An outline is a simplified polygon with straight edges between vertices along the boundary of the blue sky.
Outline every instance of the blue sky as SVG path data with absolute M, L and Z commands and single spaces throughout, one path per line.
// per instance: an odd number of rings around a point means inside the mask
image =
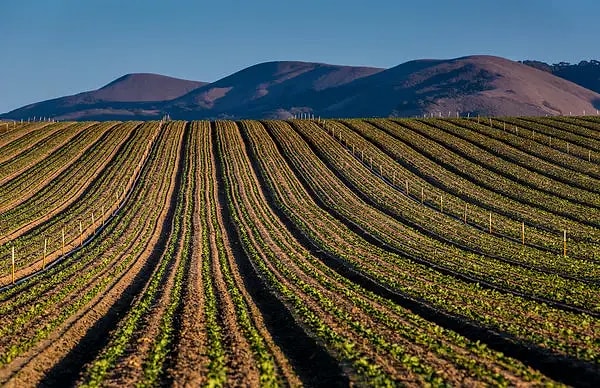
M 391 67 L 412 59 L 427 58 L 450 58 L 473 54 L 493 54 L 517 60 L 536 59 L 551 62 L 600 59 L 600 51 L 598 47 L 600 3 L 594 0 L 574 0 L 570 1 L 538 0 L 389 1 L 321 0 L 290 1 L 258 0 L 187 1 L 145 0 L 0 0 L 0 113 L 34 102 L 97 88 L 126 73 L 150 72 L 203 81 L 213 81 L 253 64 L 275 60 L 300 60 L 352 65 Z

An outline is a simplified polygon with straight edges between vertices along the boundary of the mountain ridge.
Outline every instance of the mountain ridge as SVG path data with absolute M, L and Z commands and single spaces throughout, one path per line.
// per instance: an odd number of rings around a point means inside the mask
M 97 120 L 156 119 L 167 113 L 175 119 L 256 118 L 287 118 L 299 113 L 310 113 L 325 117 L 408 116 L 448 114 L 515 115 L 549 115 L 588 111 L 600 109 L 600 94 L 553 74 L 553 67 L 544 67 L 542 62 L 528 61 L 518 62 L 499 57 L 486 55 L 474 55 L 451 59 L 417 59 L 387 69 L 359 66 L 345 66 L 322 63 L 294 61 L 275 61 L 260 63 L 246 68 L 211 83 L 185 80 L 149 73 L 136 73 L 124 75 L 96 90 L 31 104 L 4 114 L 0 118 L 15 119 L 44 116 L 64 120 Z

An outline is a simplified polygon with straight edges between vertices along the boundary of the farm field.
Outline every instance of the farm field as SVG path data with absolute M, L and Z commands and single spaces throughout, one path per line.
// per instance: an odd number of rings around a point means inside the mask
M 0 126 L 0 386 L 349 386 L 600 386 L 600 118 L 590 117 L 380 119 L 10 123 Z

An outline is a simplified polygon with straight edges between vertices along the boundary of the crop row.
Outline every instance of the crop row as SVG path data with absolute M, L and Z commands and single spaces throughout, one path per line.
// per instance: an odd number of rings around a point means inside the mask
M 511 125 L 519 127 L 525 127 L 538 133 L 552 138 L 552 147 L 566 153 L 576 152 L 580 157 L 585 158 L 589 149 L 593 152 L 600 148 L 600 140 L 589 136 L 586 131 L 581 132 L 581 129 L 570 128 L 566 130 L 557 126 L 553 126 L 554 121 L 543 118 L 503 118 L 502 121 L 506 122 L 507 126 Z
M 284 186 L 280 179 L 272 189 L 285 194 L 278 194 L 275 201 L 286 205 L 280 205 L 297 228 L 313 242 L 315 246 L 371 279 L 400 294 L 421 301 L 425 304 L 491 332 L 501 332 L 532 348 L 547 349 L 554 353 L 578 359 L 582 362 L 597 362 L 599 349 L 592 338 L 599 325 L 598 321 L 587 316 L 562 311 L 512 295 L 484 289 L 477 285 L 458 280 L 437 271 L 381 249 L 365 241 L 318 207 L 305 190 L 299 187 L 297 193 Z M 269 169 L 275 171 L 276 176 L 288 175 L 276 170 L 278 166 L 285 165 L 285 161 L 271 161 L 264 156 L 258 155 L 257 159 L 270 163 Z M 513 314 L 514 311 L 529 311 L 527 317 Z M 266 144 L 265 138 L 255 144 L 253 148 Z
M 580 175 L 582 174 L 597 178 L 599 173 L 598 166 L 591 161 L 597 156 L 590 152 L 585 155 L 577 155 L 577 150 L 570 150 L 573 152 L 565 153 L 566 149 L 551 147 L 549 136 L 537 133 L 532 129 L 507 125 L 504 121 L 492 120 L 492 126 L 477 124 L 470 120 L 464 120 L 448 120 L 447 123 L 475 132 L 486 138 L 489 144 L 498 144 L 498 142 L 511 149 L 519 150 L 530 155 L 538 160 L 543 164 L 548 163 L 573 171 Z M 538 165 L 534 164 L 529 164 L 532 168 L 536 168 L 538 172 L 545 173 L 544 169 L 540 169 Z
M 2 306 L 4 327 L 12 334 L 3 336 L 1 347 L 5 356 L 1 361 L 5 368 L 14 368 L 15 372 L 11 378 L 18 379 L 20 375 L 31 377 L 32 370 L 40 370 L 34 359 L 50 352 L 40 341 L 58 334 L 69 340 L 52 344 L 52 352 L 66 355 L 88 330 L 81 327 L 90 327 L 96 323 L 97 314 L 110 311 L 117 299 L 133 297 L 124 291 L 131 288 L 135 279 L 148 270 L 148 256 L 152 250 L 147 248 L 156 243 L 165 201 L 167 197 L 165 186 L 171 185 L 171 179 L 163 179 L 174 171 L 172 162 L 165 162 L 173 159 L 177 144 L 172 140 L 177 131 L 168 128 L 161 132 L 157 147 L 153 148 L 148 163 L 142 172 L 139 184 L 134 187 L 130 198 L 126 200 L 125 205 L 90 244 L 79 250 L 63 262 L 40 275 L 4 292 Z M 11 362 L 16 356 L 25 352 L 30 353 L 30 362 L 25 365 Z M 40 379 L 49 366 L 45 365 L 43 370 L 37 372 Z M 90 303 L 96 306 L 93 311 L 84 307 Z M 67 324 L 75 318 L 76 325 Z M 119 307 L 127 308 L 129 301 Z M 63 309 L 57 309 L 56 305 L 62 305 Z
M 282 122 L 268 122 L 276 140 L 297 174 L 310 188 L 310 192 L 326 206 L 327 210 L 349 224 L 356 226 L 368 236 L 373 236 L 389 250 L 442 269 L 481 284 L 488 284 L 507 292 L 517 291 L 542 298 L 557 296 L 559 302 L 587 308 L 596 309 L 596 305 L 589 302 L 598 296 L 599 288 L 580 281 L 576 277 L 597 281 L 600 277 L 598 266 L 590 263 L 556 256 L 514 243 L 504 241 L 485 232 L 471 233 L 474 229 L 465 227 L 461 222 L 447 217 L 410 200 L 395 191 L 358 162 L 343 148 L 331 139 L 322 136 L 313 123 L 299 123 L 293 126 L 316 151 L 317 155 Z M 351 188 L 347 187 L 335 175 L 342 177 Z M 463 250 L 471 246 L 471 252 Z M 360 193 L 363 200 L 354 193 Z
M 60 133 L 66 128 L 70 126 L 75 126 L 75 123 L 62 122 L 54 124 L 42 126 L 37 129 L 31 129 L 1 146 L 0 165 L 0 172 L 1 181 L 5 180 L 4 176 L 6 176 L 7 166 L 18 163 L 18 158 L 22 158 L 24 154 L 30 153 L 35 148 L 42 147 L 49 142 L 50 138 L 55 136 Z M 39 159 L 43 159 L 43 153 Z
M 579 171 L 562 167 L 553 163 L 545 156 L 534 157 L 513 147 L 492 138 L 486 134 L 481 134 L 463 127 L 456 126 L 451 122 L 443 120 L 432 120 L 425 122 L 431 127 L 442 134 L 435 137 L 445 138 L 445 144 L 452 144 L 452 148 L 456 148 L 473 160 L 478 161 L 492 171 L 502 174 L 511 179 L 524 185 L 531 185 L 537 189 L 571 200 L 594 205 L 600 204 L 598 196 L 600 189 L 600 182 L 594 177 Z M 590 163 L 581 160 L 579 164 L 586 165 Z
M 157 346 L 169 346 L 170 341 L 168 336 L 156 342 L 157 332 L 164 327 L 156 323 L 162 318 L 170 303 L 178 303 L 182 277 L 186 257 L 182 257 L 182 247 L 179 241 L 184 235 L 183 227 L 187 225 L 185 218 L 189 218 L 189 209 L 184 208 L 185 203 L 184 198 L 189 191 L 187 160 L 181 151 L 187 135 L 183 130 L 183 125 L 170 129 L 177 134 L 173 146 L 173 172 L 182 175 L 170 184 L 167 195 L 171 207 L 176 207 L 167 213 L 163 228 L 162 246 L 154 269 L 143 289 L 120 322 L 116 330 L 111 333 L 108 343 L 99 354 L 87 367 L 81 382 L 81 386 L 98 386 L 117 379 L 120 384 L 130 385 L 129 379 L 135 379 L 148 385 L 157 383 L 157 379 L 161 371 L 161 349 L 151 349 Z M 129 366 L 139 369 L 140 364 L 145 364 L 142 377 L 129 370 Z M 168 330 L 172 324 L 172 320 L 170 325 L 163 329 Z M 186 189 L 175 190 L 181 186 Z M 139 341 L 144 337 L 146 341 Z
M 533 227 L 541 231 L 551 231 L 558 237 L 566 228 L 573 240 L 593 241 L 600 236 L 600 232 L 595 228 L 556 214 L 524 201 L 518 194 L 501 192 L 495 187 L 486 183 L 487 172 L 483 171 L 476 178 L 448 165 L 445 160 L 447 154 L 443 148 L 427 143 L 423 145 L 418 142 L 414 142 L 409 136 L 404 136 L 408 131 L 401 131 L 391 123 L 385 120 L 378 120 L 377 128 L 364 121 L 354 121 L 345 123 L 355 131 L 374 143 L 378 147 L 395 160 L 444 192 L 449 193 L 461 199 L 482 209 L 481 213 L 477 211 L 472 212 L 477 224 L 486 227 L 488 215 L 486 210 L 509 217 L 514 220 L 525 222 L 528 226 Z M 458 208 L 458 215 L 462 215 L 464 206 Z M 506 233 L 519 228 L 507 228 Z
M 5 244 L 4 251 L 13 246 L 19 251 L 18 266 L 26 270 L 29 264 L 33 264 L 37 269 L 42 258 L 44 245 L 46 245 L 46 261 L 49 262 L 63 254 L 62 236 L 64 232 L 65 250 L 80 244 L 81 240 L 94 232 L 116 208 L 125 191 L 129 190 L 133 182 L 132 177 L 136 176 L 139 165 L 146 155 L 147 142 L 153 138 L 157 124 L 150 124 L 135 131 L 136 123 L 123 127 L 118 127 L 107 133 L 105 140 L 97 144 L 50 184 L 42 189 L 30 200 L 6 213 L 10 244 Z
M 413 327 L 407 311 L 390 301 L 376 296 L 336 274 L 296 240 L 289 230 L 297 227 L 303 236 L 318 244 L 321 236 L 327 235 L 331 244 L 340 248 L 335 252 L 321 245 L 314 251 L 324 250 L 344 261 L 352 261 L 359 258 L 369 262 L 380 253 L 374 246 L 371 254 L 357 246 L 348 229 L 331 221 L 331 216 L 314 208 L 315 204 L 299 184 L 263 128 L 253 122 L 242 122 L 240 127 L 246 138 L 259 173 L 263 177 L 270 204 L 287 214 L 287 219 L 296 226 L 285 225 L 270 211 L 265 198 L 261 194 L 255 178 L 244 179 L 246 202 L 252 198 L 263 202 L 231 205 L 239 214 L 239 225 L 246 216 L 247 235 L 242 238 L 266 281 L 287 299 L 291 306 L 325 342 L 332 354 L 353 365 L 356 375 L 374 379 L 399 378 L 404 380 L 439 385 L 445 381 L 466 382 L 473 377 L 474 369 L 479 371 L 481 379 L 494 378 L 485 372 L 486 367 L 480 364 L 467 371 L 452 375 L 459 369 L 466 367 L 456 355 L 445 357 L 444 352 L 433 344 L 425 344 L 419 339 L 430 335 L 436 344 L 451 342 L 448 338 L 441 339 L 431 333 L 419 335 L 419 328 L 432 329 L 435 325 L 421 323 Z M 484 363 L 496 354 L 492 352 L 486 356 L 473 357 Z M 241 165 L 232 175 L 236 176 L 249 168 Z M 512 373 L 507 367 L 498 378 L 506 378 Z M 349 246 L 356 247 L 355 251 L 338 255 Z M 364 338 L 362 346 L 355 342 L 358 338 Z M 376 353 L 376 359 L 387 364 L 372 363 Z M 439 328 L 431 330 L 441 334 L 445 331 Z M 337 333 L 329 331 L 336 328 L 343 330 Z M 324 320 L 325 325 L 319 324 L 318 319 Z M 372 323 L 376 315 L 378 324 Z M 251 223 L 252 218 L 260 222 Z M 322 218 L 313 217 L 320 213 Z
M 482 159 L 470 160 L 465 152 L 457 153 L 457 149 L 449 141 L 444 143 L 438 139 L 443 136 L 440 131 L 436 131 L 421 122 L 410 120 L 400 120 L 395 122 L 388 121 L 384 128 L 392 135 L 408 142 L 420 152 L 450 170 L 483 187 L 526 204 L 532 207 L 536 207 L 582 224 L 594 227 L 600 226 L 600 216 L 593 205 L 576 202 L 562 198 L 549 192 L 540 191 L 534 187 L 533 183 L 529 185 L 514 181 L 501 174 L 491 171 Z M 385 120 L 372 121 L 379 123 Z M 427 136 L 422 133 L 428 132 Z
M 9 170 L 0 190 L 0 195 L 10 199 L 1 205 L 0 210 L 8 209 L 22 202 L 34 193 L 37 188 L 46 183 L 64 168 L 80 157 L 81 153 L 91 146 L 103 135 L 106 130 L 110 129 L 113 125 L 108 123 L 93 125 L 86 123 L 79 123 L 61 130 L 69 137 L 59 136 L 49 139 L 49 149 L 44 150 L 45 147 L 40 147 L 40 153 L 49 152 L 39 157 L 37 147 L 23 157 L 14 160 L 21 166 L 13 170 L 12 160 L 7 167 Z
M 21 137 L 26 136 L 38 130 L 51 125 L 47 122 L 36 122 L 34 123 L 29 123 L 13 125 L 8 126 L 8 127 L 0 125 L 0 149 L 6 145 L 11 143 L 14 141 L 18 141 Z
M 346 147 L 349 153 L 383 179 L 395 192 L 388 195 L 396 201 L 408 200 L 421 205 L 424 213 L 444 221 L 438 228 L 449 222 L 449 218 L 460 220 L 463 224 L 460 228 L 463 232 L 478 235 L 483 232 L 502 238 L 502 245 L 517 242 L 523 244 L 523 219 L 520 214 L 502 207 L 502 203 L 487 201 L 479 201 L 479 198 L 488 199 L 487 193 L 478 192 L 471 183 L 447 172 L 443 168 L 423 157 L 405 144 L 386 133 L 362 121 L 352 120 L 341 123 L 329 121 L 325 124 L 327 133 L 335 133 L 334 138 Z M 527 221 L 525 245 L 557 253 L 563 253 L 562 239 L 558 232 L 553 233 L 534 227 Z M 568 255 L 576 257 L 593 257 L 596 251 L 592 245 L 570 239 Z M 443 235 L 453 237 L 453 230 L 447 229 Z M 469 240 L 467 245 L 479 245 L 478 240 Z M 526 210 L 520 203 L 514 204 Z M 428 227 L 433 224 L 429 223 L 421 227 Z

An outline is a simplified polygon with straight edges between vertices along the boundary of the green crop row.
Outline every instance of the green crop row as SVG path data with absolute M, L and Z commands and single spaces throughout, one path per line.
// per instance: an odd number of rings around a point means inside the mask
M 483 289 L 476 284 L 470 284 L 439 273 L 423 265 L 419 265 L 373 246 L 355 235 L 325 212 L 313 208 L 313 202 L 304 190 L 300 190 L 302 197 L 294 204 L 292 193 L 286 188 L 285 194 L 279 197 L 280 202 L 289 203 L 283 207 L 300 230 L 307 236 L 322 250 L 340 259 L 356 270 L 363 273 L 387 287 L 425 302 L 450 314 L 455 314 L 482 327 L 500 331 L 517 337 L 524 343 L 536 344 L 573 357 L 589 360 L 597 360 L 599 347 L 592 339 L 591 331 L 600 324 L 595 319 L 550 308 L 543 304 L 532 302 L 522 298 L 493 291 Z M 531 311 L 525 326 L 521 316 L 515 316 L 512 311 Z M 272 163 L 275 167 L 281 163 Z M 567 325 L 569 334 L 565 332 Z

